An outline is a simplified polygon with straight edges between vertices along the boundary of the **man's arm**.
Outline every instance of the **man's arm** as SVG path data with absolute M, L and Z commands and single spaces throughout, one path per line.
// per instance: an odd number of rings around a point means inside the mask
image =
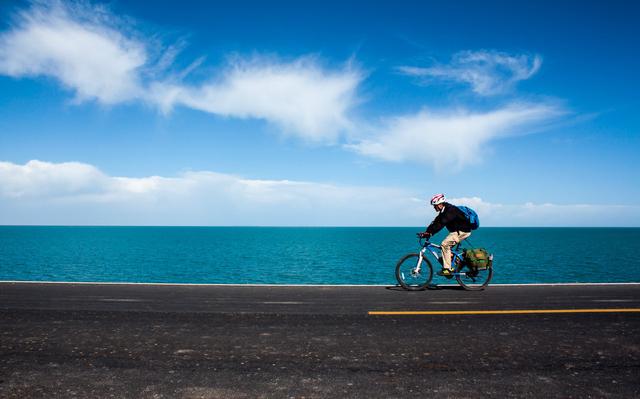
M 430 235 L 435 235 L 452 220 L 455 216 L 447 207 L 442 213 L 438 214 L 431 224 L 427 227 L 426 232 Z
M 430 236 L 437 234 L 444 226 L 445 225 L 442 221 L 443 217 L 443 213 L 436 216 L 436 217 L 427 228 L 425 232 L 426 233 Z

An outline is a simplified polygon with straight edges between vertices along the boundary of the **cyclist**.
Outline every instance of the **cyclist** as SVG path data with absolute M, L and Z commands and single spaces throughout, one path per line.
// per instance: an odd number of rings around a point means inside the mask
M 471 235 L 471 226 L 469 220 L 459 208 L 447 202 L 444 194 L 437 194 L 432 197 L 430 203 L 438 214 L 432 222 L 426 229 L 426 231 L 418 234 L 420 237 L 428 239 L 437 233 L 444 227 L 450 232 L 441 243 L 443 260 L 442 259 L 443 270 L 437 274 L 444 276 L 449 277 L 453 274 L 451 262 L 452 258 L 451 252 L 451 248 L 466 239 Z

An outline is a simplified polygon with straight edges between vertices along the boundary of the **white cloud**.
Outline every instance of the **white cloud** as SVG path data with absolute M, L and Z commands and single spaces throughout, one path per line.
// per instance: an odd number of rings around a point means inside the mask
M 161 225 L 248 225 L 373 226 L 423 226 L 435 216 L 425 199 L 419 199 L 417 194 L 403 189 L 365 186 L 348 186 L 314 182 L 251 179 L 208 171 L 185 172 L 175 177 L 154 176 L 139 178 L 109 176 L 91 165 L 76 162 L 56 163 L 30 161 L 23 165 L 0 161 L 0 224 Z M 470 206 L 478 212 L 482 226 L 640 226 L 640 207 L 611 204 L 508 204 L 492 203 L 476 197 L 450 198 L 451 203 Z
M 616 226 L 621 227 L 635 227 L 640 226 L 640 206 L 634 205 L 600 204 L 563 204 L 545 203 L 505 204 L 489 202 L 477 197 L 461 197 L 449 199 L 451 203 L 468 206 L 474 209 L 480 215 L 481 225 L 490 226 L 501 226 L 505 227 L 516 226 L 544 227 L 549 226 L 598 227 Z
M 94 99 L 106 104 L 112 104 L 133 99 L 140 95 L 140 68 L 145 64 L 147 57 L 143 44 L 124 35 L 116 29 L 108 25 L 110 17 L 99 8 L 87 9 L 79 6 L 71 7 L 57 1 L 48 6 L 38 4 L 20 14 L 13 29 L 0 35 L 0 73 L 13 77 L 36 76 L 53 77 L 75 92 L 79 100 Z
M 278 125 L 283 132 L 299 136 L 310 141 L 320 142 L 324 141 L 333 142 L 338 138 L 339 134 L 351 128 L 351 124 L 348 114 L 357 102 L 356 90 L 363 77 L 361 73 L 352 68 L 336 71 L 325 71 L 313 57 L 304 57 L 287 64 L 273 59 L 256 57 L 248 60 L 237 60 L 229 65 L 221 76 L 213 82 L 196 87 L 177 85 L 158 84 L 153 87 L 152 94 L 153 101 L 159 101 L 165 111 L 176 105 L 181 105 L 219 115 L 241 118 L 255 118 L 267 120 Z
M 502 52 L 490 51 L 462 51 L 453 56 L 450 64 L 425 67 L 402 66 L 397 69 L 407 75 L 419 77 L 426 83 L 439 80 L 463 83 L 470 85 L 473 91 L 479 95 L 488 96 L 503 93 L 511 89 L 517 82 L 528 79 L 538 71 L 542 63 L 542 58 L 537 55 L 533 56 L 527 55 L 510 55 Z
M 317 58 L 306 56 L 287 62 L 265 57 L 250 57 L 244 60 L 238 56 L 217 74 L 204 83 L 187 85 L 182 81 L 192 70 L 199 67 L 204 58 L 199 58 L 183 71 L 172 72 L 175 60 L 185 43 L 169 46 L 155 55 L 148 49 L 158 47 L 157 43 L 144 39 L 103 8 L 56 1 L 49 6 L 39 2 L 20 14 L 9 31 L 0 34 L 0 74 L 18 78 L 43 76 L 55 79 L 74 92 L 79 101 L 94 100 L 104 104 L 114 104 L 134 100 L 146 102 L 166 112 L 179 105 L 226 117 L 262 119 L 279 127 L 285 133 L 315 142 L 332 142 L 351 125 L 348 113 L 357 101 L 356 91 L 363 76 L 355 67 L 332 70 L 323 67 Z
M 312 182 L 251 179 L 208 171 L 185 172 L 175 177 L 152 176 L 142 178 L 110 177 L 91 165 L 76 162 L 56 163 L 30 161 L 23 165 L 0 161 L 0 224 L 57 224 L 197 225 L 370 225 L 421 224 L 424 205 L 413 201 L 411 195 L 403 190 L 383 187 L 349 186 Z
M 413 115 L 388 119 L 368 138 L 347 146 L 361 154 L 389 161 L 409 161 L 421 163 L 429 163 L 438 169 L 453 168 L 458 169 L 465 165 L 481 161 L 483 154 L 487 153 L 486 143 L 501 137 L 526 133 L 555 119 L 564 112 L 559 106 L 548 104 L 512 104 L 499 109 L 483 113 L 466 111 L 462 109 L 452 112 L 432 112 L 425 110 Z
M 0 197 L 21 199 L 38 198 L 55 198 L 61 196 L 83 195 L 103 191 L 104 187 L 108 181 L 108 177 L 91 165 L 74 162 L 69 162 L 56 164 L 34 160 L 23 165 L 19 165 L 7 162 L 0 162 Z

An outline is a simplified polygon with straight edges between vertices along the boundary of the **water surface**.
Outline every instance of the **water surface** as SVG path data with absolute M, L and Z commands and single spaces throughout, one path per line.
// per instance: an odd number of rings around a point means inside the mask
M 419 250 L 414 235 L 422 228 L 357 228 L 199 227 L 70 227 L 48 226 L 0 226 L 0 280 L 195 283 L 224 283 L 235 284 L 258 283 L 289 284 L 395 284 L 394 269 L 396 262 L 403 254 Z M 640 282 L 640 228 L 481 228 L 469 238 L 473 246 L 485 246 L 494 253 L 494 283 L 609 282 Z M 436 238 L 441 240 L 445 235 L 442 231 Z

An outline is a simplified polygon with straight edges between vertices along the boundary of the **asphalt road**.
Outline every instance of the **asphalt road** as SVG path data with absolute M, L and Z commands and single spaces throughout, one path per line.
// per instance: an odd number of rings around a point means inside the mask
M 0 398 L 324 398 L 343 397 L 382 398 L 422 396 L 458 397 L 611 397 L 628 398 L 640 395 L 640 285 L 552 286 L 493 286 L 482 292 L 469 292 L 451 288 L 408 293 L 396 287 L 301 287 L 113 285 L 0 283 Z M 562 312 L 540 313 L 373 315 L 371 311 L 521 311 Z

